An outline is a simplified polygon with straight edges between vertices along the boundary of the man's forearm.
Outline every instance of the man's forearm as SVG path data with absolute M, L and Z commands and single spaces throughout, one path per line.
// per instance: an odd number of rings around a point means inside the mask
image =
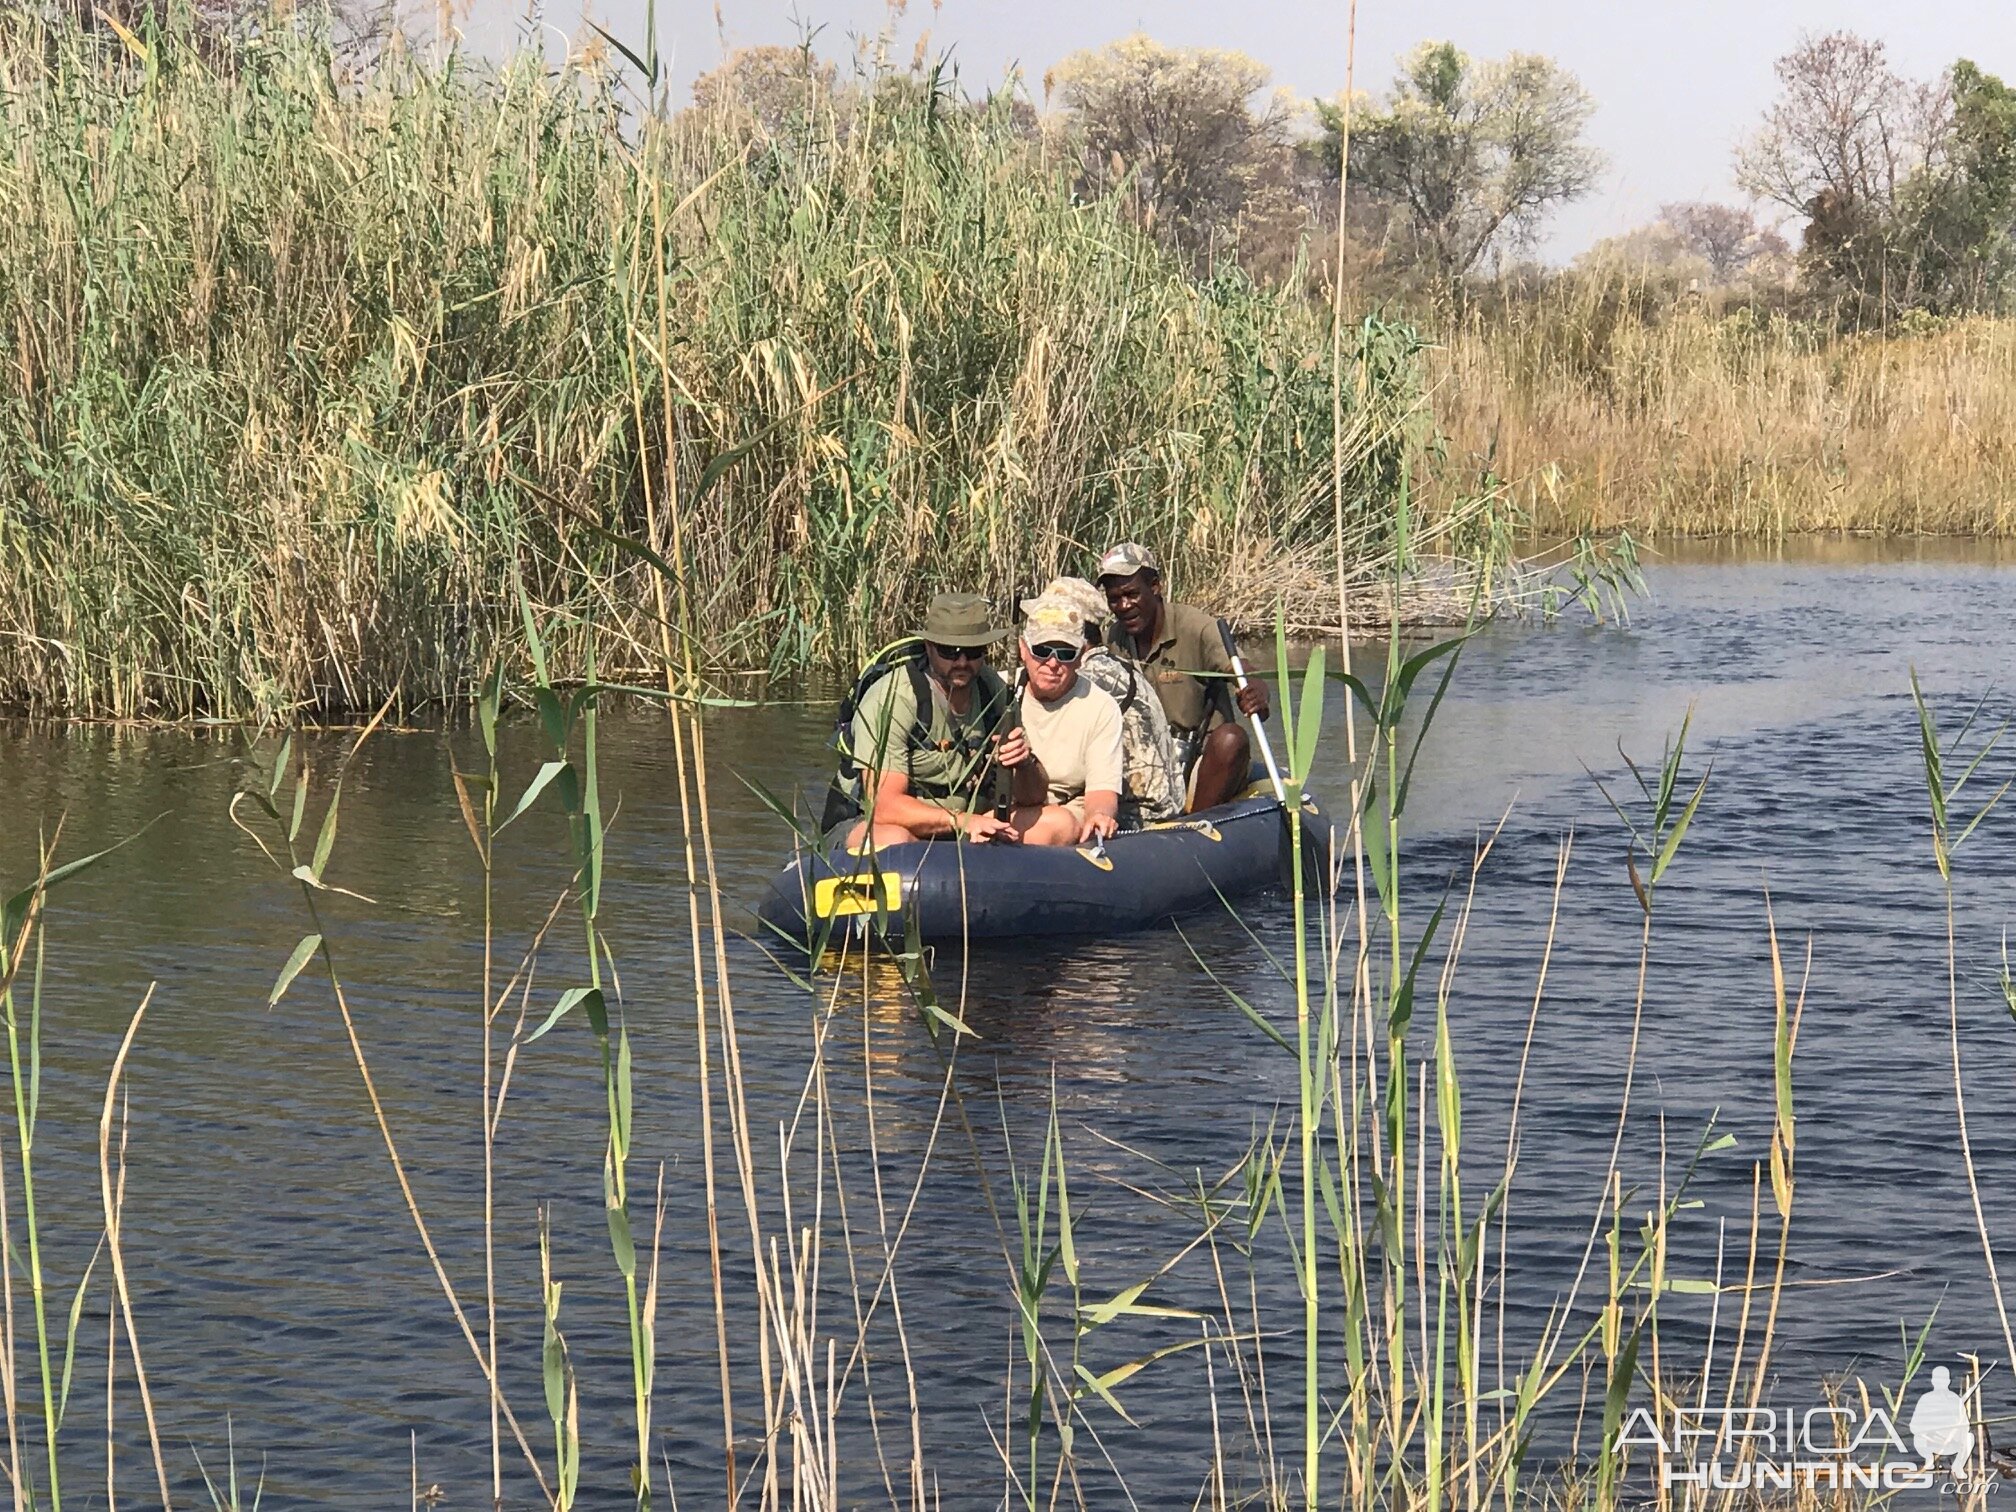
M 879 823 L 902 826 L 921 838 L 952 835 L 959 826 L 957 815 L 936 805 L 925 802 L 904 791 L 879 791 L 876 796 L 873 818 Z

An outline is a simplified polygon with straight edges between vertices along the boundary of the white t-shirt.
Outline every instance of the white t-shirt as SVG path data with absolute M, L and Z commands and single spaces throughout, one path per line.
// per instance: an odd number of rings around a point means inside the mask
M 1123 790 L 1125 774 L 1121 711 L 1112 696 L 1080 676 L 1061 698 L 1048 703 L 1027 690 L 1021 702 L 1023 728 L 1031 751 L 1042 764 L 1049 782 L 1049 802 L 1064 804 L 1095 790 L 1118 794 Z

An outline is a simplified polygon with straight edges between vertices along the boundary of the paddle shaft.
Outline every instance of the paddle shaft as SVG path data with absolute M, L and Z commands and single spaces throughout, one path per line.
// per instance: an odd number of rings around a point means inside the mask
M 1261 752 L 1270 780 L 1278 799 L 1285 807 L 1287 802 L 1284 784 L 1263 723 L 1258 717 L 1248 716 L 1248 720 Z M 1229 626 L 1220 618 L 1217 627 L 1225 650 L 1231 663 L 1238 688 L 1243 691 L 1250 682 Z

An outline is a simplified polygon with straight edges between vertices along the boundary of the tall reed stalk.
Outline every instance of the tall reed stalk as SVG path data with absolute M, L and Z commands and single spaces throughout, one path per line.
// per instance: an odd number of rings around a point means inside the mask
M 664 658 L 646 568 L 597 532 L 645 538 L 653 485 L 659 538 L 683 530 L 695 656 L 705 673 L 856 663 L 934 589 L 978 589 L 999 603 L 1117 538 L 1151 542 L 1182 581 L 1218 583 L 1230 609 L 1267 618 L 1281 583 L 1306 583 L 1319 618 L 1337 520 L 1322 484 L 1332 395 L 1321 312 L 1226 268 L 1202 283 L 1107 200 L 1085 201 L 1024 121 L 1013 87 L 971 102 L 939 71 L 876 70 L 767 126 L 736 97 L 674 111 L 657 72 L 596 43 L 553 70 L 533 51 L 500 62 L 398 47 L 346 62 L 292 6 L 224 37 L 175 8 L 143 37 L 18 7 L 0 17 L 0 137 L 14 144 L 0 229 L 0 320 L 13 354 L 0 376 L 0 698 L 6 705 L 95 716 L 241 716 L 466 698 L 493 661 L 525 655 L 511 575 L 557 620 L 549 656 L 562 682 L 584 675 L 582 617 L 594 610 L 608 667 L 648 681 Z M 1353 570 L 1384 550 L 1395 455 L 1430 429 L 1414 335 L 1376 320 L 1348 331 L 1342 354 L 1375 378 L 1347 389 L 1345 542 Z M 711 498 L 664 491 L 679 453 L 710 457 L 748 444 L 745 465 Z

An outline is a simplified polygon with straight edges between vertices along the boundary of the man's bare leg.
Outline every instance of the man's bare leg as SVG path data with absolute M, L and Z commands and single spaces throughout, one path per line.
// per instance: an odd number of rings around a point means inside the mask
M 875 851 L 918 841 L 918 837 L 904 826 L 877 822 L 873 827 L 871 846 Z M 858 823 L 850 830 L 847 840 L 847 848 L 857 852 L 862 849 L 869 827 L 867 820 Z
M 1010 821 L 1021 834 L 1025 845 L 1068 845 L 1076 842 L 1082 824 L 1071 810 L 1062 806 L 1045 804 L 1041 807 L 1029 806 L 1018 807 L 1013 813 Z
M 1207 734 L 1198 758 L 1190 812 L 1201 811 L 1230 801 L 1247 787 L 1251 768 L 1251 746 L 1245 730 L 1238 725 L 1224 724 Z

